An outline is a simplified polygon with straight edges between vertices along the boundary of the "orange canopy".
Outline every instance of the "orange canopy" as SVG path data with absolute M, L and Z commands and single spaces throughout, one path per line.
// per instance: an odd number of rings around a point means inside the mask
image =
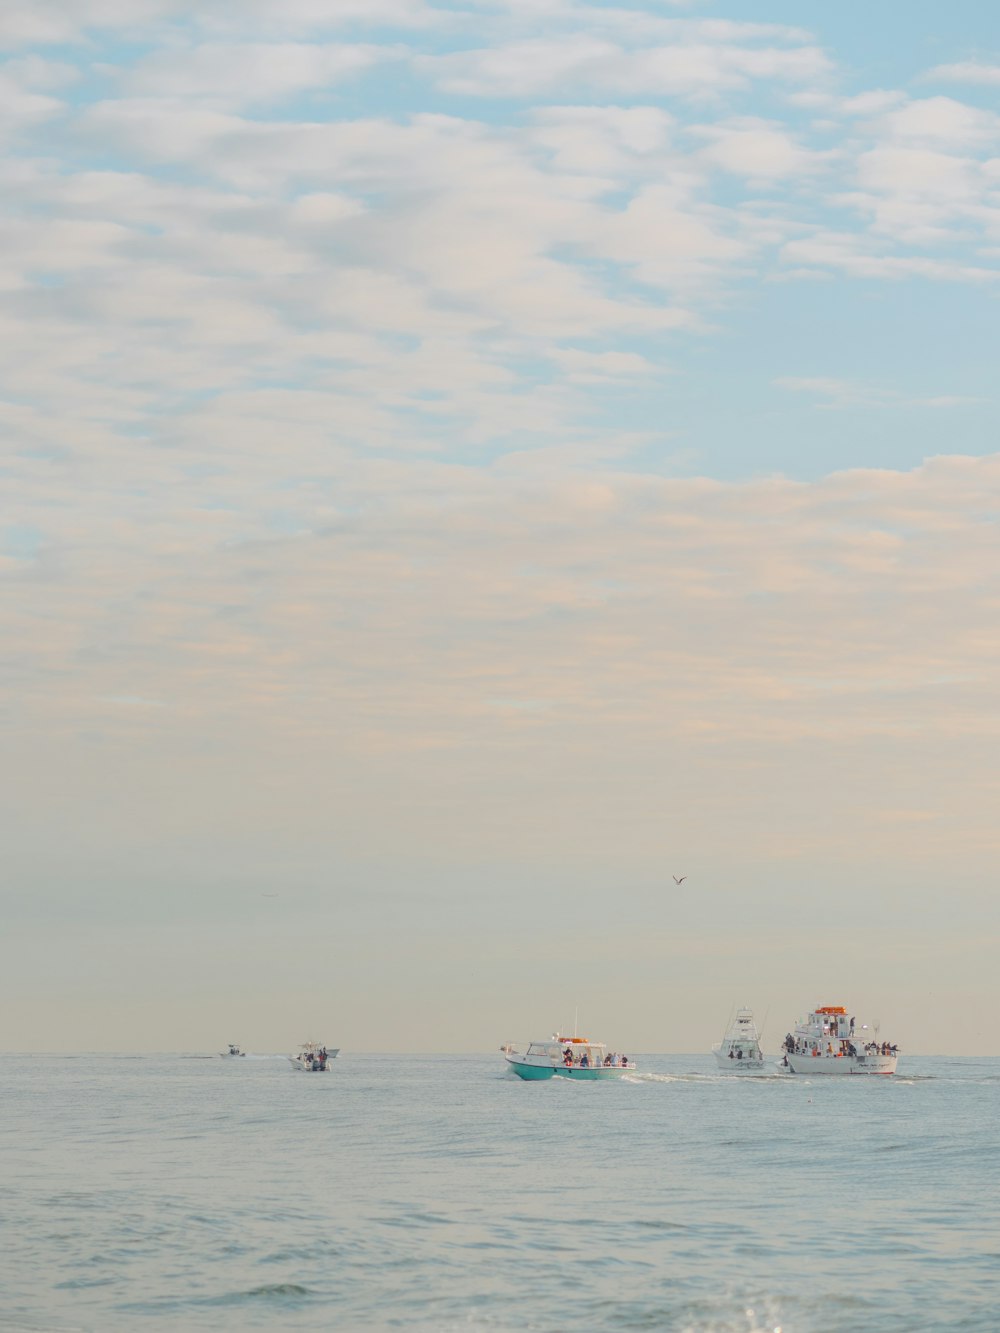
M 847 1012 L 845 1007 L 840 1006 L 825 1006 L 817 1008 L 816 1012 L 826 1014 L 846 1015 Z

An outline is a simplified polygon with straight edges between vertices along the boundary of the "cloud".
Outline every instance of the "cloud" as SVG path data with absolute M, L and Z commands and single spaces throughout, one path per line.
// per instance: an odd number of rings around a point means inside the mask
M 674 21 L 660 26 L 660 37 L 673 36 L 670 44 L 648 43 L 630 47 L 597 33 L 572 32 L 561 38 L 537 37 L 448 55 L 422 57 L 416 67 L 443 90 L 461 95 L 519 97 L 543 96 L 572 89 L 586 89 L 593 95 L 668 95 L 699 98 L 748 87 L 755 80 L 810 84 L 828 77 L 831 65 L 821 51 L 810 45 L 755 45 L 757 37 L 785 39 L 789 32 L 758 25 L 736 25 Z M 634 31 L 627 35 L 638 41 L 640 34 Z
M 820 232 L 804 239 L 791 240 L 783 247 L 784 262 L 806 268 L 828 268 L 858 277 L 898 281 L 913 277 L 943 282 L 974 283 L 993 283 L 1000 275 L 996 268 L 983 264 L 972 264 L 959 260 L 934 258 L 921 255 L 899 255 L 887 252 L 865 238 L 848 232 Z
M 815 395 L 821 400 L 819 406 L 826 408 L 847 409 L 862 407 L 867 409 L 880 408 L 929 408 L 943 409 L 971 406 L 983 401 L 974 397 L 957 395 L 916 396 L 904 394 L 892 388 L 863 382 L 827 377 L 779 377 L 774 384 L 783 389 Z
M 145 98 L 168 98 L 174 101 L 189 100 L 225 108 L 274 103 L 295 94 L 314 89 L 335 89 L 375 66 L 399 58 L 399 51 L 392 46 L 278 42 L 238 43 L 213 42 L 186 49 L 157 52 L 131 66 L 122 79 L 124 93 Z
M 912 102 L 888 112 L 883 121 L 889 137 L 899 142 L 928 147 L 959 150 L 990 149 L 1000 144 L 1000 115 L 944 97 L 937 97 Z
M 689 132 L 706 141 L 701 157 L 718 169 L 754 180 L 777 180 L 790 177 L 801 177 L 822 170 L 829 160 L 829 155 L 805 150 L 795 137 L 778 124 L 750 117 L 715 124 L 690 127 Z
M 40 69 L 30 67 L 8 67 L 0 66 L 0 135 L 11 137 L 28 131 L 32 128 L 58 115 L 64 108 L 60 100 L 34 90 L 40 82 L 45 87 L 45 79 L 39 77 Z
M 195 31 L 214 37 L 225 36 L 245 41 L 251 31 L 272 40 L 285 41 L 291 36 L 319 35 L 362 24 L 369 27 L 423 28 L 442 19 L 442 10 L 424 0 L 335 0 L 284 0 L 279 17 L 268 0 L 243 0 L 237 13 L 227 0 L 206 0 L 193 9 L 188 0 L 35 0 L 30 7 L 6 7 L 0 15 L 0 48 L 15 49 L 31 45 L 82 44 L 111 32 L 119 35 L 150 34 L 169 40 L 175 33 Z
M 987 64 L 977 61 L 969 61 L 940 65 L 926 72 L 924 78 L 929 81 L 935 80 L 987 86 L 1000 84 L 1000 66 Z

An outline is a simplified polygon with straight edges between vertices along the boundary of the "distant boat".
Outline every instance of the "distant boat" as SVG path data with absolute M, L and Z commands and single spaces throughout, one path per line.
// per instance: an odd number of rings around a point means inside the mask
M 813 1011 L 785 1037 L 782 1066 L 798 1075 L 893 1075 L 896 1071 L 898 1050 L 894 1044 L 878 1040 L 878 1027 L 869 1028 L 866 1024 L 857 1029 L 855 1018 L 849 1016 L 843 1006 L 822 1006 Z
M 304 1042 L 297 1055 L 287 1057 L 294 1067 L 305 1072 L 325 1072 L 329 1064 L 339 1053 L 339 1048 L 330 1048 L 314 1042 Z
M 228 1050 L 219 1054 L 224 1058 L 244 1057 L 246 1053 L 241 1050 L 237 1044 L 229 1044 Z
M 767 1064 L 760 1045 L 760 1037 L 751 1009 L 744 1007 L 738 1009 L 720 1044 L 712 1049 L 720 1068 L 726 1072 L 743 1075 L 765 1073 Z
M 623 1055 L 609 1054 L 605 1045 L 582 1037 L 565 1037 L 554 1035 L 549 1041 L 532 1042 L 522 1055 L 508 1042 L 501 1048 L 512 1071 L 524 1080 L 535 1081 L 559 1076 L 582 1081 L 590 1081 L 617 1078 L 635 1071 L 635 1064 Z

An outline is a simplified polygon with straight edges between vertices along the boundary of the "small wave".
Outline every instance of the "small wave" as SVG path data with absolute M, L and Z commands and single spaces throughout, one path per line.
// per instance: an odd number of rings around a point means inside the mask
M 276 1284 L 267 1284 L 249 1290 L 242 1294 L 248 1299 L 295 1296 L 308 1296 L 312 1294 L 308 1288 L 296 1283 L 280 1283 Z
M 203 1297 L 174 1298 L 121 1305 L 120 1309 L 132 1313 L 163 1315 L 169 1312 L 181 1312 L 186 1309 L 230 1307 L 255 1302 L 273 1302 L 301 1301 L 315 1297 L 317 1293 L 300 1284 L 287 1282 L 262 1285 L 244 1290 Z

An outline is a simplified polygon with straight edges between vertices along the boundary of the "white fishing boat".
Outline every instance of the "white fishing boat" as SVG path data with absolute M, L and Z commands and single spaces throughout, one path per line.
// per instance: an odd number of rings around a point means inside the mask
M 622 1054 L 609 1053 L 605 1044 L 582 1037 L 565 1037 L 554 1034 L 549 1040 L 530 1043 L 524 1053 L 519 1052 L 508 1042 L 501 1047 L 510 1069 L 522 1079 L 535 1081 L 558 1076 L 580 1081 L 594 1081 L 620 1077 L 635 1071 L 635 1063 Z
M 761 1048 L 760 1037 L 751 1009 L 744 1007 L 737 1010 L 720 1044 L 712 1049 L 720 1069 L 726 1072 L 742 1075 L 766 1073 L 767 1064 Z
M 822 1006 L 811 1012 L 806 1019 L 799 1021 L 784 1042 L 784 1057 L 780 1064 L 794 1074 L 807 1075 L 893 1075 L 896 1071 L 898 1049 L 895 1044 L 880 1040 L 878 1026 L 858 1025 L 843 1006 Z
M 230 1043 L 227 1051 L 219 1053 L 222 1058 L 244 1058 L 246 1053 L 242 1051 L 238 1045 Z
M 302 1044 L 298 1054 L 288 1057 L 293 1067 L 308 1072 L 323 1072 L 327 1069 L 329 1064 L 339 1053 L 339 1048 L 329 1048 L 324 1045 L 310 1041 Z

